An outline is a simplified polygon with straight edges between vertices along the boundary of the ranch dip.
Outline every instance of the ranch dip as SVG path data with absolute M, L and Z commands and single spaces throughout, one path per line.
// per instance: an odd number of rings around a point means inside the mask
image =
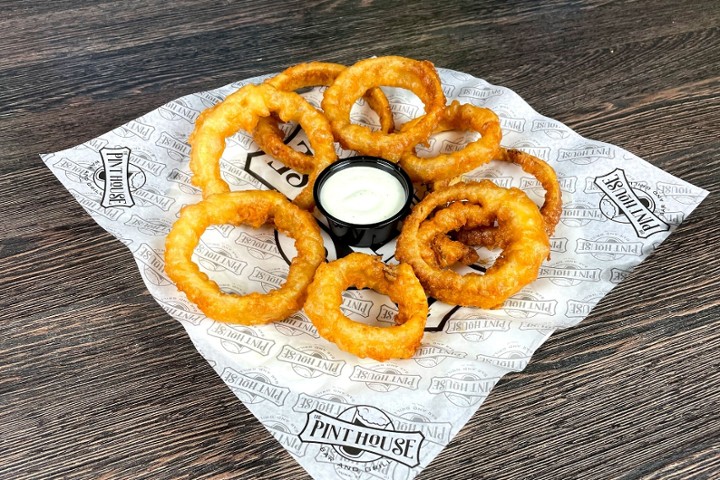
M 407 197 L 403 185 L 392 174 L 380 169 L 366 166 L 356 166 L 339 170 L 326 179 L 320 191 L 319 199 L 324 209 L 332 216 L 339 220 L 353 224 L 362 225 L 374 224 L 386 220 L 400 211 L 404 205 Z

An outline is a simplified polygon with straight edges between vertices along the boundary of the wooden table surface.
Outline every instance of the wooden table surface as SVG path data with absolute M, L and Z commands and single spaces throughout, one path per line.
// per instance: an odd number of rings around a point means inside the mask
M 395 54 L 424 59 L 513 89 L 542 114 L 567 124 L 583 136 L 619 145 L 664 170 L 711 192 L 693 214 L 577 327 L 556 333 L 537 351 L 526 370 L 504 377 L 468 424 L 418 479 L 620 478 L 718 478 L 720 474 L 720 260 L 717 251 L 720 226 L 720 2 L 614 2 L 598 1 L 538 2 L 346 2 L 79 1 L 65 0 L 50 2 L 0 1 L 0 191 L 0 278 L 0 478 L 310 478 L 236 398 L 190 343 L 181 325 L 165 313 L 147 292 L 129 251 L 92 221 L 37 156 L 85 142 L 177 97 L 311 60 L 350 63 L 369 56 Z

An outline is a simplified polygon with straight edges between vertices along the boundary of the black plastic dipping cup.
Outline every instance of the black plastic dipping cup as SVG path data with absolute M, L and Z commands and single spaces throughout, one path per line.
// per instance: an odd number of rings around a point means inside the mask
M 331 234 L 340 241 L 350 246 L 367 247 L 384 244 L 398 234 L 398 223 L 409 213 L 414 192 L 412 182 L 407 173 L 398 165 L 381 158 L 368 156 L 357 156 L 338 160 L 322 171 L 315 181 L 313 192 L 316 205 L 319 210 L 327 219 Z M 328 213 L 320 200 L 320 193 L 325 182 L 336 173 L 342 170 L 359 166 L 376 168 L 389 173 L 400 182 L 405 191 L 406 199 L 401 209 L 390 217 L 377 223 L 367 224 L 354 224 L 337 218 Z

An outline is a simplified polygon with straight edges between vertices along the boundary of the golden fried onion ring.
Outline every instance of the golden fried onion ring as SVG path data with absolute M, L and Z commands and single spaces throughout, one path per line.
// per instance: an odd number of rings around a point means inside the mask
M 410 264 L 427 293 L 437 299 L 450 304 L 486 308 L 499 307 L 506 299 L 537 278 L 539 267 L 549 253 L 549 240 L 544 228 L 544 223 L 537 207 L 520 189 L 504 189 L 487 180 L 474 183 L 457 184 L 431 193 L 415 206 L 410 216 L 405 221 L 396 246 L 396 259 Z M 484 274 L 469 273 L 464 275 L 432 265 L 423 258 L 422 250 L 428 247 L 420 242 L 419 233 L 420 224 L 437 209 L 453 202 L 465 202 L 477 205 L 495 218 L 507 239 L 502 254 Z M 460 229 L 467 223 L 466 212 L 459 208 L 457 214 L 448 216 L 439 233 Z
M 272 117 L 263 117 L 259 121 L 253 133 L 254 140 L 265 152 L 292 168 L 303 173 L 311 173 L 314 162 L 313 156 L 299 152 L 284 143 L 284 135 L 278 124 L 278 120 Z M 331 85 L 337 76 L 348 67 L 336 63 L 316 62 L 298 64 L 288 68 L 276 76 L 264 81 L 277 89 L 284 91 L 294 91 L 309 87 Z M 372 88 L 363 97 L 371 109 L 377 113 L 380 123 L 380 131 L 387 133 L 392 132 L 394 128 L 393 114 L 388 100 L 380 88 Z
M 302 308 L 310 283 L 317 267 L 325 259 L 325 251 L 318 224 L 310 213 L 292 204 L 280 192 L 255 190 L 222 193 L 210 196 L 198 203 L 184 207 L 166 239 L 165 270 L 177 287 L 209 317 L 219 321 L 249 325 L 261 324 L 285 319 Z M 295 247 L 298 253 L 291 263 L 286 281 L 281 287 L 266 294 L 252 293 L 243 296 L 225 292 L 194 263 L 191 258 L 203 232 L 211 225 L 227 224 L 236 225 L 246 224 L 257 228 L 271 220 L 275 227 L 295 239 Z
M 403 155 L 400 161 L 401 166 L 407 171 L 413 181 L 418 181 L 426 183 L 448 180 L 474 169 L 491 160 L 499 152 L 502 134 L 498 117 L 492 110 L 454 101 L 444 109 L 439 122 L 433 133 L 437 133 L 453 130 L 466 130 L 471 129 L 481 134 L 481 138 L 469 143 L 463 149 L 447 154 L 441 154 L 431 158 L 422 158 L 417 156 L 413 148 Z M 404 124 L 401 131 L 412 127 L 417 120 Z
M 437 266 L 444 267 L 458 263 L 469 265 L 477 261 L 477 254 L 472 246 L 483 246 L 490 249 L 502 248 L 502 242 L 507 240 L 490 221 L 484 225 L 473 226 L 468 224 L 454 234 L 455 240 L 443 234 L 435 234 L 430 241 L 430 246 Z M 544 202 L 540 210 L 542 216 L 545 223 L 545 230 L 550 238 L 553 234 L 562 212 L 562 195 L 556 173 L 553 168 L 541 159 L 519 150 L 500 148 L 500 154 L 495 160 L 505 161 L 517 164 L 526 172 L 536 177 L 545 191 Z M 420 231 L 421 237 L 423 232 L 434 231 L 435 227 L 428 220 L 421 225 Z
M 526 172 L 536 177 L 545 191 L 544 202 L 540 210 L 548 237 L 552 236 L 562 213 L 562 194 L 556 173 L 552 167 L 542 160 L 525 152 L 515 149 L 509 149 L 502 148 L 497 160 L 518 164 Z M 460 230 L 457 235 L 457 240 L 467 245 L 484 246 L 491 248 L 500 246 L 494 227 L 482 227 L 478 228 L 465 228 Z
M 437 125 L 446 101 L 439 77 L 432 63 L 395 56 L 387 56 L 362 60 L 342 71 L 326 91 L 322 103 L 322 107 L 337 139 L 344 148 L 357 151 L 362 154 L 381 157 L 394 162 L 399 161 L 403 153 L 413 146 L 426 140 Z M 378 86 L 390 86 L 410 90 L 416 94 L 425 105 L 425 114 L 412 126 L 405 131 L 394 133 L 373 132 L 369 128 L 350 123 L 350 111 L 355 102 L 370 89 Z
M 213 194 L 231 191 L 229 185 L 221 178 L 220 159 L 225 148 L 225 139 L 241 129 L 252 133 L 260 117 L 267 117 L 274 112 L 284 121 L 297 121 L 307 133 L 311 146 L 314 151 L 315 162 L 306 187 L 300 193 L 293 202 L 302 208 L 309 209 L 314 205 L 312 190 L 315 179 L 320 172 L 337 158 L 331 129 L 325 117 L 299 95 L 292 92 L 282 92 L 266 84 L 258 86 L 249 84 L 230 95 L 222 102 L 206 110 L 197 118 L 195 129 L 188 140 L 191 146 L 190 167 L 193 173 L 192 183 L 202 189 L 204 199 Z
M 337 344 L 339 348 L 363 358 L 369 357 L 382 362 L 392 358 L 410 358 L 415 353 L 423 337 L 428 311 L 427 299 L 421 285 L 408 264 L 386 265 L 376 257 L 358 253 L 352 253 L 338 260 L 320 266 L 310 287 L 304 309 L 322 337 Z M 396 319 L 397 326 L 377 327 L 352 321 L 341 312 L 342 292 L 350 286 L 369 288 L 389 296 L 392 301 L 398 304 L 399 312 Z

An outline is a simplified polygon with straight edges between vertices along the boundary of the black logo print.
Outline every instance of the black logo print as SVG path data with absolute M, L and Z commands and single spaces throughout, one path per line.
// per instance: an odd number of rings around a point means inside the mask
M 320 450 L 335 463 L 351 462 L 355 464 L 367 464 L 366 471 L 372 471 L 372 463 L 386 459 L 400 463 L 412 468 L 418 466 L 420 461 L 420 450 L 425 437 L 422 432 L 416 431 L 407 432 L 396 430 L 392 421 L 382 410 L 369 406 L 353 406 L 343 411 L 336 417 L 314 410 L 308 413 L 306 424 L 298 436 L 304 443 L 315 443 L 330 446 L 331 449 Z
M 130 149 L 126 147 L 110 148 L 105 147 L 100 150 L 103 167 L 95 171 L 94 178 L 95 184 L 103 190 L 101 205 L 106 208 L 113 207 L 131 207 L 135 204 L 132 192 L 142 187 L 146 181 L 144 171 L 130 163 Z
M 600 209 L 605 216 L 614 222 L 630 224 L 639 238 L 646 238 L 657 233 L 669 231 L 670 226 L 655 213 L 656 209 L 663 209 L 658 200 L 658 196 L 648 188 L 639 183 L 630 183 L 622 169 L 618 168 L 603 176 L 596 177 L 594 182 L 605 195 L 600 202 Z

